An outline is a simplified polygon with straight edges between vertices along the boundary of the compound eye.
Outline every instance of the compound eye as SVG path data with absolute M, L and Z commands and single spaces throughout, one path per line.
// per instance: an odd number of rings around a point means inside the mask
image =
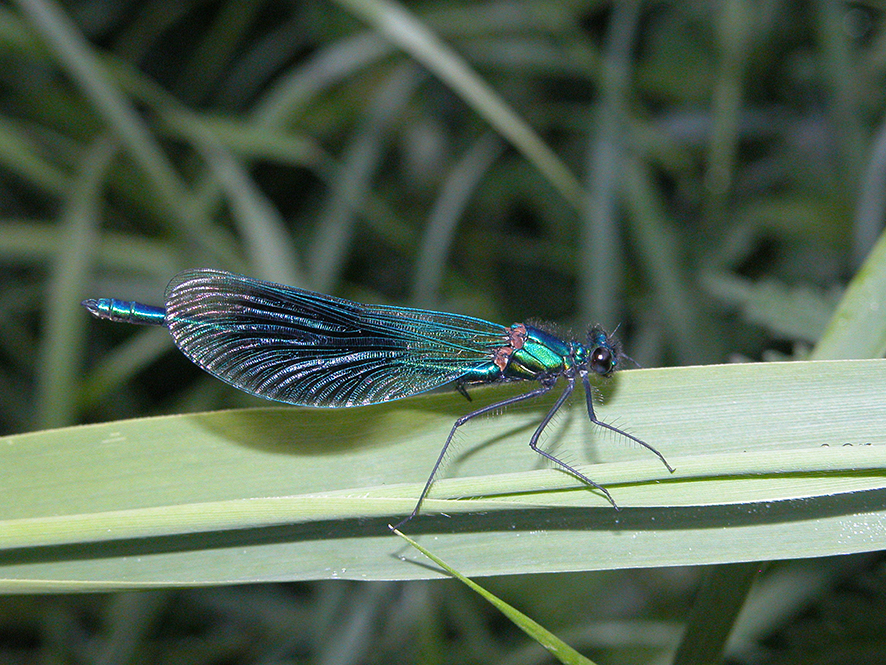
M 616 364 L 616 360 L 614 355 L 610 349 L 603 347 L 598 347 L 592 352 L 589 365 L 592 371 L 602 376 L 607 376 L 612 373 Z

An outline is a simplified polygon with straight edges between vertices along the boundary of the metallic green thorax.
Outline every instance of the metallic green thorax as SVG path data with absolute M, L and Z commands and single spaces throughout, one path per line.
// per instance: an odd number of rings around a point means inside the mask
M 559 376 L 574 377 L 590 374 L 607 377 L 615 370 L 620 354 L 617 344 L 605 331 L 596 327 L 589 331 L 587 345 L 574 341 L 565 341 L 545 331 L 523 324 L 517 323 L 508 328 L 503 345 L 493 348 L 491 361 L 474 368 L 460 380 L 466 383 L 482 383 L 503 380 L 538 380 L 544 383 Z
M 535 379 L 542 375 L 557 374 L 572 367 L 574 363 L 573 357 L 577 351 L 579 355 L 584 356 L 584 348 L 579 344 L 565 342 L 550 334 L 530 326 L 525 326 L 525 338 L 522 343 L 522 348 L 515 349 L 511 355 L 508 363 L 504 368 L 502 373 L 505 378 L 516 379 Z M 581 362 L 580 357 L 575 359 Z

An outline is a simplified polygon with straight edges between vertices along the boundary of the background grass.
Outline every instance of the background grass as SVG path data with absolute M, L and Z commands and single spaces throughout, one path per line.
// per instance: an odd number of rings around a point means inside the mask
M 181 419 L 134 421 L 135 430 L 47 430 L 67 425 L 258 404 L 203 375 L 173 350 L 166 332 L 92 323 L 77 304 L 85 296 L 117 296 L 158 304 L 166 282 L 178 269 L 209 265 L 353 298 L 458 311 L 505 323 L 536 318 L 579 332 L 590 322 L 618 328 L 629 353 L 644 367 L 708 364 L 734 360 L 877 358 L 884 354 L 886 244 L 876 245 L 884 220 L 886 16 L 872 3 L 813 3 L 458 2 L 137 2 L 17 0 L 0 8 L 3 97 L 0 119 L 0 270 L 0 423 L 5 433 L 40 432 L 4 439 L 3 556 L 47 557 L 70 567 L 89 560 L 110 579 L 121 552 L 93 550 L 96 522 L 23 523 L 16 520 L 164 505 L 191 464 L 191 504 L 238 499 L 236 476 L 256 483 L 241 497 L 293 495 L 300 481 L 283 473 L 244 473 L 258 458 L 291 463 L 294 456 L 254 448 L 292 433 L 284 415 L 222 414 L 216 437 L 181 439 Z M 689 444 L 717 438 L 704 463 L 722 464 L 721 479 L 671 479 L 637 488 L 637 469 L 618 477 L 622 445 L 607 438 L 589 448 L 578 410 L 555 441 L 581 462 L 606 461 L 586 468 L 614 481 L 630 506 L 761 505 L 792 497 L 801 515 L 810 505 L 847 521 L 784 542 L 782 533 L 749 540 L 783 546 L 779 564 L 753 563 L 754 549 L 712 537 L 712 547 L 737 552 L 730 558 L 701 558 L 689 532 L 674 541 L 680 560 L 649 543 L 646 565 L 732 561 L 728 566 L 598 572 L 592 556 L 560 569 L 488 544 L 481 517 L 444 548 L 446 560 L 470 573 L 512 573 L 483 584 L 599 662 L 708 662 L 726 646 L 731 662 L 877 662 L 884 649 L 876 606 L 883 601 L 882 559 L 875 553 L 818 558 L 840 539 L 881 533 L 879 362 L 860 374 L 849 365 L 797 365 L 794 369 L 701 368 L 627 372 L 605 402 L 615 420 L 681 458 L 677 472 L 692 471 Z M 0 645 L 4 659 L 103 662 L 544 662 L 545 654 L 459 587 L 445 581 L 355 583 L 332 581 L 70 596 L 18 596 L 0 610 Z M 447 423 L 465 403 L 457 395 L 429 397 L 378 412 L 379 429 L 355 450 L 345 445 L 365 411 L 336 414 L 311 431 L 314 458 L 331 446 L 329 469 L 347 479 L 349 454 L 367 472 L 367 450 L 393 455 L 390 432 L 407 431 L 411 447 L 399 467 L 402 497 L 411 497 Z M 479 423 L 458 451 L 467 453 L 451 472 L 451 495 L 506 496 L 532 489 L 569 502 L 568 479 L 538 466 L 520 444 L 534 409 Z M 798 471 L 740 482 L 743 463 L 762 474 L 789 439 L 811 451 L 792 461 Z M 147 516 L 129 513 L 109 523 L 151 543 Z M 486 548 L 502 567 L 485 571 L 469 562 Z M 288 552 L 281 559 L 279 579 L 302 578 Z M 553 540 L 526 526 L 545 548 L 597 547 Z M 299 519 L 292 504 L 261 508 L 271 515 Z M 237 519 L 236 504 L 194 520 Z M 189 529 L 186 515 L 166 514 L 166 528 Z M 224 580 L 270 579 L 266 572 L 247 570 Z M 665 511 L 643 519 L 677 515 L 688 529 L 699 516 Z M 196 535 L 187 549 L 220 552 Z M 808 497 L 849 496 L 828 508 Z M 132 479 L 128 496 L 118 481 L 126 464 Z M 65 557 L 35 545 L 66 543 Z M 430 522 L 425 533 L 451 530 L 447 522 Z M 837 443 L 872 443 L 840 454 Z M 157 584 L 189 583 L 169 572 Z M 690 608 L 688 632 L 679 649 L 679 632 Z M 761 458 L 740 457 L 753 442 Z M 211 580 L 209 557 L 195 559 Z M 413 566 L 384 559 L 392 571 Z M 377 476 L 381 489 L 398 478 Z

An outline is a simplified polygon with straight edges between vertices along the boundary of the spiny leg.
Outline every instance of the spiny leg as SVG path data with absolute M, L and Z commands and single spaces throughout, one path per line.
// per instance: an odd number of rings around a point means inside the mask
M 464 382 L 460 382 L 456 382 L 455 387 L 458 392 L 464 396 L 467 401 L 472 401 L 472 398 L 468 392 Z
M 586 395 L 587 407 L 589 418 L 593 424 L 600 426 L 627 438 L 641 445 L 656 455 L 672 474 L 675 470 L 669 464 L 661 453 L 649 444 L 638 438 L 614 426 L 599 420 L 596 416 L 594 410 L 592 389 L 587 374 L 583 374 L 582 378 Z
M 530 440 L 530 446 L 532 450 L 559 466 L 586 484 L 602 492 L 617 511 L 618 506 L 607 489 L 592 480 L 567 463 L 538 447 L 538 441 L 543 431 L 550 422 L 556 413 L 570 396 L 574 389 L 574 379 L 569 377 L 565 388 L 554 404 L 539 425 Z
M 523 395 L 516 396 L 478 409 L 457 419 L 454 424 L 444 444 L 415 506 L 411 514 L 390 528 L 399 529 L 418 514 L 421 506 L 429 491 L 437 472 L 443 461 L 448 448 L 451 443 L 458 428 L 476 417 L 514 404 L 541 396 L 550 391 L 553 384 L 543 384 L 538 388 Z

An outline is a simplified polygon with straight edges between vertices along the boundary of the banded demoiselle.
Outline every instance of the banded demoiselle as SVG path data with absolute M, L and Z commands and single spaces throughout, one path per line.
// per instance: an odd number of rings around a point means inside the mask
M 617 508 L 608 490 L 538 445 L 542 432 L 581 381 L 591 422 L 625 437 L 650 450 L 673 472 L 663 455 L 646 442 L 596 418 L 589 374 L 610 377 L 624 357 L 616 340 L 599 327 L 590 328 L 586 343 L 565 341 L 547 331 L 522 323 L 504 326 L 468 316 L 401 307 L 361 304 L 353 301 L 211 269 L 195 269 L 177 274 L 166 288 L 166 308 L 107 298 L 86 300 L 81 304 L 96 317 L 124 323 L 167 326 L 177 347 L 199 367 L 232 386 L 260 397 L 289 404 L 317 407 L 352 407 L 382 403 L 415 395 L 452 383 L 464 395 L 468 385 L 535 380 L 537 388 L 470 412 L 455 421 L 411 514 L 398 524 L 398 528 L 417 515 L 458 428 L 478 416 L 547 394 L 562 377 L 566 387 L 536 428 L 529 441 L 530 448 L 592 488 L 596 488 Z

